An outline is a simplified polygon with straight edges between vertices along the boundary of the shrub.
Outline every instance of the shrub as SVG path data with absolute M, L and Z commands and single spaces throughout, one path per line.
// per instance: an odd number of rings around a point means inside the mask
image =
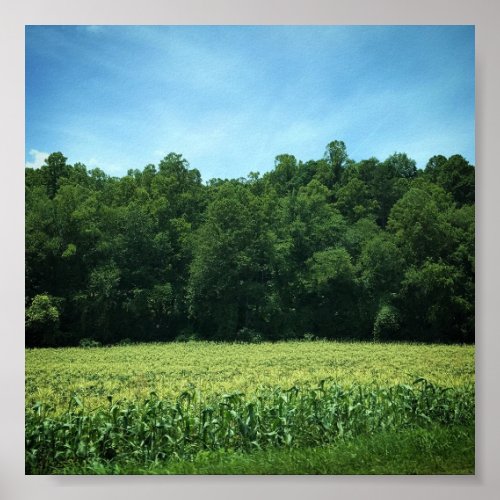
M 82 338 L 79 342 L 79 346 L 85 348 L 101 347 L 101 343 L 93 339 L 89 338 Z
M 242 327 L 236 334 L 236 341 L 247 343 L 258 343 L 262 342 L 263 338 L 262 334 L 257 331 L 246 327 Z
M 394 340 L 400 328 L 399 315 L 397 309 L 390 305 L 385 304 L 380 307 L 375 319 L 373 329 L 373 337 L 374 341 L 393 339 Z
M 304 334 L 303 339 L 306 341 L 311 341 L 318 340 L 318 337 L 313 334 L 309 332 L 308 332 Z
M 181 333 L 175 337 L 174 341 L 177 342 L 186 342 L 199 340 L 199 337 L 197 333 L 196 334 L 193 330 L 186 328 L 188 329 L 183 329 Z
M 132 340 L 129 338 L 123 338 L 116 344 L 119 345 L 130 345 L 132 344 Z
M 37 346 L 50 344 L 54 339 L 55 334 L 58 331 L 60 314 L 57 305 L 58 299 L 47 294 L 39 294 L 34 297 L 30 306 L 26 310 L 25 315 L 26 337 L 27 344 Z

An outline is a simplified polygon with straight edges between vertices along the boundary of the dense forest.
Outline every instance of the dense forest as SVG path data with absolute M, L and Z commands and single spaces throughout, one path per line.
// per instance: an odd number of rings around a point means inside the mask
M 474 168 L 462 156 L 433 156 L 422 170 L 404 153 L 395 153 L 384 161 L 372 158 L 356 162 L 348 158 L 344 142 L 334 141 L 329 144 L 322 159 L 303 162 L 288 154 L 277 156 L 274 168 L 263 175 L 251 172 L 247 178 L 202 182 L 201 176 L 181 155 L 171 153 L 158 164 L 130 171 L 123 178 L 110 177 L 98 168 L 89 170 L 82 164 L 69 165 L 61 152 L 51 154 L 40 169 L 26 168 L 26 346 L 43 346 L 197 339 L 251 341 L 302 338 L 401 340 L 443 342 L 474 342 Z

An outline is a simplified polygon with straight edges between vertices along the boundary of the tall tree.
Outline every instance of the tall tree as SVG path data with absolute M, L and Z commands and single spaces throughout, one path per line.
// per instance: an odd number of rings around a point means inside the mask
M 343 169 L 348 158 L 346 147 L 343 141 L 335 140 L 326 145 L 325 157 L 329 162 L 331 166 L 333 173 L 335 182 L 338 182 L 341 178 Z

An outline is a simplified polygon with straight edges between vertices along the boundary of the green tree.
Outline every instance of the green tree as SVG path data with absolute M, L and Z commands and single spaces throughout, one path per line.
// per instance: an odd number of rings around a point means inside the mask
M 356 337 L 361 335 L 359 329 L 357 305 L 357 295 L 358 291 L 355 276 L 355 269 L 348 253 L 343 247 L 337 247 L 315 252 L 307 262 L 308 272 L 305 278 L 306 289 L 311 294 L 314 304 L 313 313 L 309 315 L 311 323 L 308 330 L 326 338 L 337 338 Z
M 346 147 L 343 141 L 335 140 L 326 145 L 325 158 L 329 163 L 332 169 L 334 178 L 334 182 L 339 182 L 342 176 L 343 169 L 348 158 Z
M 429 258 L 436 260 L 447 257 L 452 250 L 454 243 L 454 229 L 449 220 L 450 214 L 454 209 L 454 205 L 450 195 L 436 185 L 422 181 L 415 182 L 409 190 L 392 208 L 388 222 L 388 230 L 395 235 L 397 243 L 403 251 L 405 259 L 408 264 L 420 264 Z
M 405 153 L 395 153 L 387 158 L 384 163 L 388 169 L 392 171 L 393 175 L 397 177 L 409 179 L 415 178 L 417 174 L 416 162 L 408 157 Z
M 59 326 L 60 313 L 58 308 L 56 299 L 47 294 L 38 294 L 33 299 L 30 305 L 26 309 L 25 319 L 26 337 L 26 342 L 27 346 L 35 347 L 54 344 Z
M 440 262 L 434 262 L 427 260 L 422 265 L 409 268 L 405 274 L 402 284 L 400 301 L 403 311 L 403 319 L 406 338 L 438 342 L 442 341 L 469 342 L 474 339 L 473 322 L 473 305 L 461 293 L 463 275 L 457 267 Z
M 400 328 L 400 319 L 398 310 L 392 306 L 387 304 L 382 304 L 376 315 L 373 328 L 373 338 L 375 341 L 384 340 L 399 340 L 403 337 Z
M 453 198 L 459 206 L 466 204 L 473 204 L 475 200 L 475 170 L 461 155 L 454 155 L 447 159 L 443 156 L 439 155 L 431 158 L 426 166 L 425 173 L 429 179 L 442 187 L 448 192 L 452 194 Z
M 355 222 L 362 218 L 371 218 L 375 219 L 380 204 L 372 197 L 368 185 L 358 178 L 352 178 L 347 184 L 339 188 L 336 193 L 336 206 L 343 215 L 351 222 Z
M 63 156 L 61 152 L 57 152 L 49 155 L 41 169 L 44 175 L 48 197 L 53 199 L 59 188 L 62 178 L 67 177 L 69 173 L 69 166 L 66 164 L 67 158 Z
M 238 330 L 244 327 L 259 329 L 265 321 L 265 315 L 261 314 L 266 305 L 266 292 L 270 278 L 269 261 L 270 240 L 260 203 L 244 185 L 234 185 L 227 183 L 220 187 L 216 196 L 208 206 L 205 223 L 201 226 L 196 236 L 193 260 L 191 265 L 188 292 L 188 299 L 191 314 L 198 324 L 217 338 L 228 339 L 234 338 Z
M 111 262 L 97 267 L 91 271 L 88 284 L 86 290 L 79 294 L 75 298 L 82 313 L 81 319 L 82 323 L 82 337 L 88 337 L 105 342 L 111 342 L 117 340 L 119 321 L 119 293 L 120 271 L 114 262 Z
M 381 162 L 374 157 L 355 162 L 349 159 L 343 141 L 331 141 L 323 158 L 302 162 L 287 154 L 278 156 L 273 170 L 261 176 L 255 172 L 243 179 L 213 179 L 203 185 L 199 171 L 191 168 L 182 155 L 170 153 L 159 164 L 131 170 L 121 178 L 110 177 L 98 168 L 88 170 L 83 164 L 68 165 L 62 153 L 52 153 L 40 169 L 26 169 L 25 197 L 26 275 L 26 345 L 68 345 L 89 337 L 107 344 L 126 338 L 145 341 L 170 340 L 195 330 L 199 337 L 233 340 L 301 338 L 306 331 L 328 338 L 362 338 L 465 342 L 474 341 L 475 260 L 474 167 L 459 155 L 431 157 L 424 172 L 417 170 L 414 161 L 398 152 Z
M 273 187 L 280 196 L 283 196 L 297 188 L 298 178 L 297 179 L 298 171 L 297 159 L 293 156 L 284 154 L 276 157 L 274 169 L 268 174 L 269 181 Z

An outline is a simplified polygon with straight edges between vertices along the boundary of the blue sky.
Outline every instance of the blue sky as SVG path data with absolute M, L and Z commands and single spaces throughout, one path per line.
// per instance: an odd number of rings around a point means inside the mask
M 26 37 L 26 165 L 39 167 L 49 152 L 60 151 L 73 163 L 82 162 L 89 168 L 100 167 L 110 175 L 123 176 L 129 169 L 157 163 L 169 152 L 181 153 L 204 179 L 245 177 L 251 171 L 265 172 L 273 168 L 275 155 L 289 153 L 304 161 L 322 158 L 326 144 L 335 139 L 344 140 L 350 157 L 357 161 L 374 156 L 382 160 L 394 152 L 406 152 L 422 168 L 433 154 L 461 154 L 474 165 L 474 26 L 51 26 L 27 26 Z

